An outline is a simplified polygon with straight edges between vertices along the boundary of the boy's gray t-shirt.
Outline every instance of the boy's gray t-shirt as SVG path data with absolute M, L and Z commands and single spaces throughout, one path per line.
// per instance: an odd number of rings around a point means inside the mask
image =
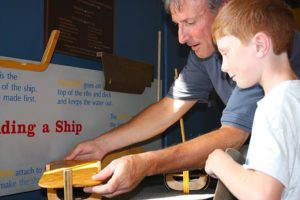
M 230 125 L 244 130 L 250 133 L 253 121 L 254 114 L 257 106 L 256 102 L 262 98 L 264 94 L 262 88 L 258 85 L 245 89 L 238 88 L 233 81 L 227 78 L 225 73 L 221 71 L 221 67 L 222 59 L 219 53 L 216 52 L 206 59 L 201 59 L 192 51 L 191 51 L 188 58 L 186 66 L 185 66 L 177 79 L 170 88 L 167 96 L 175 99 L 190 100 L 197 100 L 200 102 L 207 102 L 209 97 L 210 92 L 214 89 L 226 106 L 223 112 L 221 119 L 222 125 Z M 295 72 L 300 76 L 300 36 L 299 32 L 296 32 L 294 40 L 294 44 L 291 52 L 290 61 Z

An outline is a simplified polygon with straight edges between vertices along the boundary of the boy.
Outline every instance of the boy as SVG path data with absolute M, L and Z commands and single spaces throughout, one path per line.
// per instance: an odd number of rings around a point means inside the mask
M 222 70 L 228 74 L 236 82 L 238 87 L 245 89 L 258 84 L 262 87 L 265 93 L 265 97 L 257 103 L 257 108 L 254 119 L 251 138 L 245 165 L 241 166 L 222 150 L 216 150 L 209 155 L 205 167 L 207 173 L 220 179 L 237 199 L 300 199 L 300 127 L 298 122 L 300 118 L 300 81 L 291 68 L 288 58 L 288 52 L 293 41 L 294 29 L 294 20 L 292 12 L 282 0 L 232 0 L 223 7 L 216 18 L 212 28 L 213 37 L 223 58 Z

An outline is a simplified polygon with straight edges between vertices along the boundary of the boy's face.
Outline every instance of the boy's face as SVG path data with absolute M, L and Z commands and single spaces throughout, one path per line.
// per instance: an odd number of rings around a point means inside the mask
M 242 44 L 240 40 L 233 36 L 225 36 L 217 39 L 217 45 L 219 50 L 222 55 L 223 59 L 222 68 L 221 66 L 222 71 L 227 72 L 230 77 L 235 81 L 240 88 L 247 88 L 252 86 L 258 83 L 261 77 L 261 69 L 260 65 L 256 62 L 257 58 L 256 57 L 256 47 L 255 43 L 251 40 L 248 44 Z
M 211 27 L 215 17 L 208 8 L 207 1 L 182 0 L 180 10 L 174 8 L 174 4 L 173 6 L 171 2 L 170 8 L 171 16 L 174 23 L 178 25 L 178 39 L 181 44 L 186 44 L 191 47 L 196 54 L 199 58 L 205 58 L 210 56 L 215 51 L 215 47 L 212 41 L 211 32 Z

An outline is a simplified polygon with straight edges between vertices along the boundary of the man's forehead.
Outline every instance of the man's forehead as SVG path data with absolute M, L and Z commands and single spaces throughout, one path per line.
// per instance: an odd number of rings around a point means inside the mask
M 181 6 L 175 8 L 174 6 L 170 5 L 170 12 L 172 19 L 173 22 L 177 23 L 184 22 L 188 20 L 194 20 L 199 17 L 197 16 L 202 16 L 205 11 L 206 11 L 208 7 L 207 6 L 204 2 L 208 1 L 206 0 L 180 0 L 181 2 Z
M 175 14 L 182 11 L 187 8 L 192 8 L 196 10 L 199 9 L 203 9 L 207 8 L 207 0 L 170 0 L 169 9 L 171 14 Z

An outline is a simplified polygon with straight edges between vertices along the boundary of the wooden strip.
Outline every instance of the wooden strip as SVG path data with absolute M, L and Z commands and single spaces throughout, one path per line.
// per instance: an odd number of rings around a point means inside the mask
M 160 98 L 161 92 L 160 84 L 161 74 L 161 31 L 158 31 L 158 50 L 157 54 L 158 52 L 157 67 L 157 101 L 159 101 L 161 97 Z
M 14 61 L 15 60 L 0 59 L 0 67 L 16 69 L 20 70 L 24 70 L 31 71 L 40 72 L 45 71 L 48 67 L 52 58 L 54 50 L 56 46 L 57 42 L 60 32 L 59 30 L 53 30 L 47 44 L 46 49 L 44 52 L 43 59 L 42 57 L 41 63 L 35 64 L 37 63 L 30 63 Z

